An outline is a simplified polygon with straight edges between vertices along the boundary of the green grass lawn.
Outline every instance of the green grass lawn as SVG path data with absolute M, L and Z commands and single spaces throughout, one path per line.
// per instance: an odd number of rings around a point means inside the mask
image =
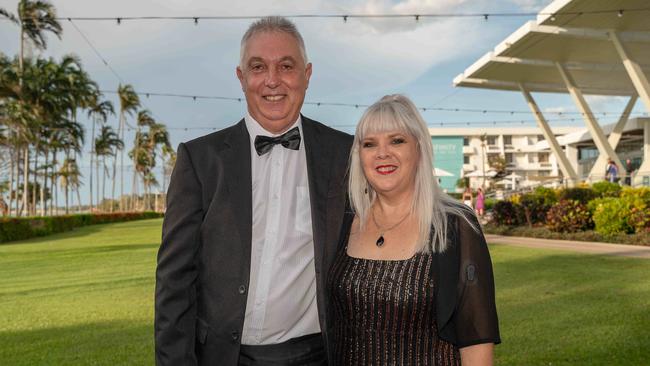
M 153 365 L 153 302 L 155 257 L 159 243 L 161 219 L 125 223 L 90 226 L 68 233 L 11 244 L 0 245 L 0 365 Z M 576 254 L 566 252 L 492 245 L 491 251 L 495 268 L 498 306 L 503 344 L 497 346 L 497 365 L 650 365 L 650 261 L 646 260 Z

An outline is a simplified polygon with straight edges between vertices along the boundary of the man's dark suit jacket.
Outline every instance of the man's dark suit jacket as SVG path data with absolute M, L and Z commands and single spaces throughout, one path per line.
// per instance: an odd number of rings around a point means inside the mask
M 251 152 L 248 132 L 243 119 L 236 125 L 180 145 L 167 196 L 167 208 L 163 225 L 162 243 L 158 255 L 155 302 L 155 340 L 156 364 L 161 365 L 237 365 L 246 306 L 250 273 L 252 216 Z M 327 274 L 337 250 L 338 239 L 344 213 L 347 163 L 352 140 L 350 135 L 337 131 L 303 116 L 302 123 L 307 165 L 312 220 L 319 321 L 327 345 L 326 288 Z

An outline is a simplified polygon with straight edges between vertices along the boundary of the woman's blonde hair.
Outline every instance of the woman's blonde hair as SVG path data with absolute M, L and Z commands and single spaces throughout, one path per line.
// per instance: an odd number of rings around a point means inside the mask
M 417 252 L 444 252 L 447 247 L 448 214 L 455 214 L 465 219 L 476 229 L 474 224 L 468 219 L 467 215 L 472 213 L 442 191 L 434 174 L 433 163 L 433 150 L 431 138 L 425 122 L 418 111 L 416 106 L 405 96 L 396 94 L 385 96 L 365 111 L 357 127 L 349 161 L 350 170 L 349 189 L 349 196 L 352 208 L 359 218 L 362 228 L 365 224 L 372 205 L 377 196 L 364 174 L 359 155 L 359 149 L 365 137 L 370 134 L 398 131 L 413 137 L 417 143 L 419 154 L 411 212 L 418 218 L 419 233 L 417 247 Z

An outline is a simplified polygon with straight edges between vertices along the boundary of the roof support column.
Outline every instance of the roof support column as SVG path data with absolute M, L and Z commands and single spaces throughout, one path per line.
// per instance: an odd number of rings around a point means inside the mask
M 644 121 L 643 131 L 644 138 L 643 155 L 643 159 L 642 163 L 637 172 L 635 172 L 633 179 L 633 186 L 642 185 L 647 185 L 650 180 L 650 121 Z
M 612 159 L 619 166 L 619 171 L 623 168 L 620 160 L 604 134 L 601 127 L 596 120 L 581 91 L 575 84 L 572 78 L 561 63 L 555 62 L 556 66 L 560 74 L 566 85 L 568 91 L 578 108 L 581 112 L 596 146 L 600 154 Z
M 622 135 L 623 130 L 628 120 L 632 110 L 635 104 L 638 99 L 638 95 L 633 95 L 629 100 L 621 116 L 608 137 L 608 141 L 612 148 L 616 149 Z M 605 171 L 607 162 L 607 158 L 601 154 L 597 159 L 589 174 L 588 179 L 592 181 L 605 179 Z M 619 172 L 623 172 L 623 169 L 619 168 Z
M 649 113 L 650 111 L 650 84 L 647 78 L 639 64 L 631 59 L 630 58 L 625 48 L 618 35 L 614 30 L 609 32 L 610 37 L 635 88 Z
M 554 135 L 537 104 L 528 90 L 521 84 L 518 85 L 525 98 L 541 130 L 544 137 L 548 142 L 552 152 L 556 157 L 561 170 L 569 186 L 573 186 L 579 181 L 576 173 Z

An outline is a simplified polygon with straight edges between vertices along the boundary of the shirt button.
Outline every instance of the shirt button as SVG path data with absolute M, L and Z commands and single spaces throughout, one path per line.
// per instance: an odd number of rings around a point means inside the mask
M 246 291 L 246 287 L 244 285 L 240 285 L 238 289 L 238 290 L 240 294 L 244 294 Z
M 237 341 L 239 339 L 239 335 L 237 331 L 232 331 L 231 333 L 231 337 L 233 341 Z

